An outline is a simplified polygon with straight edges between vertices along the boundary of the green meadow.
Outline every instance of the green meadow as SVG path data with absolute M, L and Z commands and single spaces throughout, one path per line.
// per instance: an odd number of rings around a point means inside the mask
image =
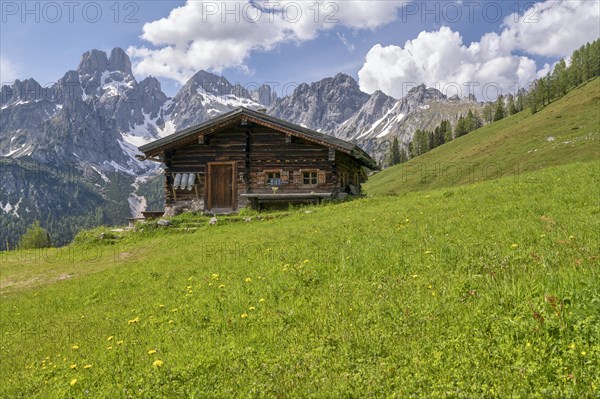
M 595 398 L 600 394 L 600 181 L 598 100 L 600 79 L 579 88 L 532 116 L 525 112 L 480 129 L 409 162 L 374 175 L 367 187 L 368 197 L 352 201 L 259 214 L 244 210 L 240 216 L 221 217 L 213 226 L 205 216 L 189 214 L 176 217 L 168 228 L 144 223 L 132 231 L 112 231 L 105 227 L 79 234 L 74 243 L 64 248 L 0 253 L 0 397 L 13 398 L 381 398 Z M 535 168 L 482 178 L 461 175 L 449 180 L 442 174 L 402 175 L 402 169 L 419 162 L 449 165 L 450 161 L 479 164 L 491 161 L 504 171 L 516 164 L 536 164 Z
M 517 176 L 523 179 L 531 178 L 540 170 L 548 166 L 561 165 L 600 158 L 600 77 L 570 91 L 567 95 L 533 115 L 527 110 L 485 126 L 472 134 L 467 134 L 400 165 L 388 169 L 372 177 L 367 184 L 367 192 L 372 195 L 395 195 L 410 191 L 431 189 L 468 184 L 510 176 Z

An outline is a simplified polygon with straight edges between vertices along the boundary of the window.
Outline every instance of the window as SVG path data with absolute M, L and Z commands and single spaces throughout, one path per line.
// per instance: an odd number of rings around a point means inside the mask
M 306 185 L 317 185 L 318 181 L 318 176 L 317 172 L 303 172 L 303 184 Z
M 342 172 L 341 175 L 341 187 L 344 188 L 348 185 L 348 174 L 346 172 Z
M 282 185 L 281 184 L 281 176 L 280 172 L 267 172 L 266 175 L 266 185 L 274 187 Z

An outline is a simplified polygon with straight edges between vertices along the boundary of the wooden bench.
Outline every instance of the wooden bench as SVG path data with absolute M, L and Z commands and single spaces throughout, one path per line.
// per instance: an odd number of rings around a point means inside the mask
M 149 220 L 156 219 L 161 217 L 164 215 L 164 211 L 146 211 L 142 212 L 144 219 Z
M 328 199 L 333 197 L 332 193 L 276 193 L 272 194 L 268 193 L 254 193 L 250 194 L 241 194 L 240 197 L 247 198 L 249 199 L 253 207 L 260 211 L 262 208 L 263 204 L 267 203 L 288 202 L 288 203 L 295 202 L 308 201 L 312 203 L 319 204 L 321 203 L 323 199 Z

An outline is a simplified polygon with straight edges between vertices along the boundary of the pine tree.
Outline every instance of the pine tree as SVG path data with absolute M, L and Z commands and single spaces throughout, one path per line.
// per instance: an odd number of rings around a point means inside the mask
M 447 143 L 453 140 L 455 137 L 453 134 L 453 129 L 451 128 L 445 132 L 444 142 Z
M 398 163 L 404 163 L 408 161 L 409 159 L 409 157 L 406 150 L 405 150 L 404 147 L 400 148 L 400 162 Z
M 509 93 L 508 98 L 507 111 L 508 115 L 513 115 L 517 113 L 517 111 L 513 95 Z
M 427 135 L 428 140 L 427 144 L 427 148 L 426 152 L 431 150 L 435 148 L 435 130 L 432 132 L 428 132 Z M 436 127 L 437 130 L 439 130 L 439 127 Z
M 524 110 L 524 96 L 523 94 L 519 94 L 517 97 L 516 108 L 518 113 L 519 112 Z
M 421 155 L 427 152 L 429 148 L 428 149 L 429 141 L 429 136 L 428 132 L 417 129 L 415 133 L 411 142 L 412 148 L 411 158 Z
M 401 162 L 401 157 L 398 139 L 397 137 L 394 137 L 393 141 L 388 153 L 387 160 L 388 166 L 393 166 Z
M 462 136 L 468 133 L 467 126 L 468 115 L 467 118 L 460 116 L 458 120 L 454 130 L 454 136 L 457 138 Z
M 553 83 L 554 87 L 553 91 L 555 96 L 555 98 L 559 98 L 566 94 L 567 91 L 568 79 L 566 63 L 564 59 L 561 59 L 556 65 L 553 72 Z
M 504 103 L 504 99 L 502 95 L 500 95 L 496 101 L 494 114 L 493 121 L 498 121 L 504 118 L 505 116 Z
M 484 107 L 482 113 L 483 111 L 483 118 L 486 123 L 490 123 L 493 122 L 494 118 L 494 107 L 493 103 L 489 102 Z

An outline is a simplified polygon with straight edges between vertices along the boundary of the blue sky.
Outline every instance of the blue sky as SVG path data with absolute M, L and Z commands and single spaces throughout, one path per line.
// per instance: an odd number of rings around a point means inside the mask
M 479 87 L 492 82 L 506 92 L 517 83 L 522 85 L 548 70 L 555 61 L 569 54 L 580 45 L 599 36 L 598 22 L 600 3 L 594 0 L 585 2 L 552 0 L 539 2 L 487 1 L 432 2 L 370 1 L 338 1 L 304 2 L 282 1 L 277 4 L 255 1 L 246 6 L 245 2 L 189 1 L 25 2 L 3 0 L 1 4 L 0 49 L 2 82 L 32 77 L 42 84 L 57 81 L 67 70 L 76 68 L 82 53 L 93 48 L 108 51 L 115 47 L 123 47 L 132 57 L 137 79 L 152 74 L 161 80 L 165 92 L 172 96 L 193 72 L 204 69 L 223 74 L 231 81 L 244 84 L 274 82 L 280 96 L 285 88 L 301 82 L 312 82 L 344 71 L 357 79 L 364 91 L 371 92 L 378 89 L 397 97 L 404 95 L 403 83 L 411 82 L 443 87 L 460 86 L 477 81 Z M 254 15 L 261 15 L 260 21 L 250 20 Z

